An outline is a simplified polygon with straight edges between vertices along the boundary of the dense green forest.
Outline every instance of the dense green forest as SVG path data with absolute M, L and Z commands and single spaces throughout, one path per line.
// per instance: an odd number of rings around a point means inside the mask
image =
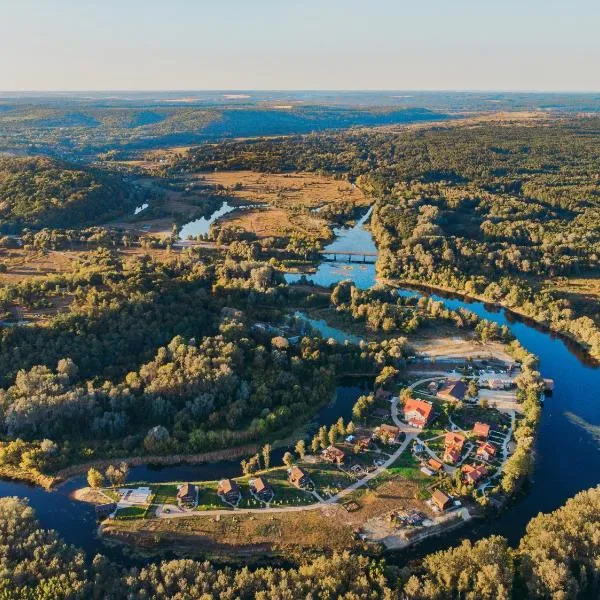
M 66 163 L 43 157 L 27 158 L 0 158 L 0 229 L 5 233 L 15 233 L 26 227 L 37 229 L 44 227 L 67 227 L 75 225 L 88 225 L 101 218 L 132 213 L 135 207 L 142 202 L 145 194 L 124 183 L 120 177 L 99 170 L 74 166 Z
M 274 599 L 338 598 L 358 600 L 405 598 L 419 600 L 439 600 L 464 598 L 471 600 L 506 600 L 522 598 L 551 598 L 555 600 L 596 597 L 600 587 L 600 569 L 598 562 L 600 527 L 600 487 L 579 493 L 555 512 L 532 518 L 518 547 L 512 550 L 499 535 L 473 542 L 464 541 L 458 546 L 429 555 L 403 568 L 399 568 L 371 558 L 346 553 L 320 557 L 295 567 L 282 568 L 264 567 L 255 570 L 214 567 L 211 563 L 186 559 L 163 561 L 139 568 L 121 569 L 99 554 L 89 563 L 81 551 L 61 540 L 55 532 L 40 529 L 34 513 L 25 501 L 14 498 L 0 498 L 0 596 L 6 599 L 76 599 L 80 598 L 125 599 L 147 598 L 176 600 L 240 598 Z
M 540 283 L 557 276 L 597 277 L 600 265 L 600 158 L 596 149 L 600 140 L 600 120 L 579 119 L 527 125 L 488 124 L 413 130 L 397 133 L 377 131 L 333 133 L 266 140 L 241 141 L 200 147 L 173 163 L 173 170 L 252 169 L 269 172 L 300 170 L 328 173 L 351 180 L 376 199 L 371 226 L 380 250 L 378 273 L 385 278 L 409 280 L 447 288 L 503 304 L 577 339 L 596 356 L 600 356 L 600 332 L 593 316 L 600 318 L 600 312 L 591 310 L 592 318 L 576 314 L 568 301 L 541 290 Z

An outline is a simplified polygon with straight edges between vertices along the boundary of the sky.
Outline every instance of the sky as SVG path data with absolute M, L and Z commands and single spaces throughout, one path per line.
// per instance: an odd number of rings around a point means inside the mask
M 270 89 L 433 90 L 507 90 L 600 91 L 600 0 L 215 0 L 0 0 L 0 91 L 85 90 L 212 90 Z

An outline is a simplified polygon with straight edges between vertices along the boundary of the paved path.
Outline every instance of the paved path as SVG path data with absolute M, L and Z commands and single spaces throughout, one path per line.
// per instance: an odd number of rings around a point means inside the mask
M 503 470 L 508 458 L 508 445 L 512 438 L 512 436 L 515 426 L 516 418 L 516 414 L 514 410 L 509 412 L 511 419 L 511 424 L 506 436 L 502 444 L 503 462 L 502 468 Z

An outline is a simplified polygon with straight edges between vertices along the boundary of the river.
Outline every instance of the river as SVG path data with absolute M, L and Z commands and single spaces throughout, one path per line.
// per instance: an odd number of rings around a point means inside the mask
M 579 491 L 600 483 L 600 407 L 598 400 L 600 385 L 600 369 L 590 365 L 564 341 L 527 323 L 511 317 L 502 310 L 497 311 L 480 303 L 433 295 L 452 309 L 464 307 L 487 319 L 506 324 L 525 347 L 540 358 L 540 368 L 544 376 L 555 379 L 554 393 L 545 402 L 536 443 L 536 465 L 532 484 L 526 493 L 499 517 L 464 529 L 457 533 L 427 541 L 417 548 L 417 553 L 448 546 L 460 537 L 479 537 L 493 533 L 507 537 L 512 544 L 517 543 L 528 521 L 537 514 L 554 510 Z M 89 505 L 71 500 L 68 494 L 85 484 L 85 477 L 76 477 L 50 493 L 23 483 L 0 481 L 0 496 L 27 497 L 36 512 L 43 527 L 56 529 L 65 540 L 83 548 L 89 557 L 100 551 L 125 564 L 129 561 L 120 548 L 109 548 L 97 537 L 94 511 Z M 161 467 L 143 466 L 131 468 L 129 481 L 162 481 L 216 479 L 240 474 L 239 461 L 223 461 L 218 463 Z M 375 284 L 375 265 L 324 263 L 308 278 L 321 285 L 329 285 L 344 279 L 351 279 L 360 287 L 365 289 Z M 322 424 L 330 425 L 340 416 L 349 419 L 354 401 L 370 387 L 368 381 L 340 381 L 334 401 L 317 412 L 313 421 L 315 427 Z M 366 227 L 370 211 L 354 227 L 336 230 L 337 238 L 326 250 L 359 250 L 370 252 L 376 247 Z M 273 453 L 273 463 L 280 461 L 285 448 L 280 448 Z M 422 294 L 413 290 L 401 289 L 400 294 Z M 298 281 L 299 275 L 287 275 L 288 282 Z M 327 332 L 340 335 L 329 328 Z

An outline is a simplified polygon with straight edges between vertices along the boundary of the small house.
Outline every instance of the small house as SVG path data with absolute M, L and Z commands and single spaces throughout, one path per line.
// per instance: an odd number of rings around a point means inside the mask
M 196 503 L 197 489 L 195 485 L 189 483 L 185 483 L 178 489 L 176 497 L 179 504 L 182 505 L 188 505 Z
M 359 436 L 356 440 L 356 444 L 359 448 L 362 451 L 366 451 L 370 449 L 372 444 L 372 439 L 368 436 Z
M 478 447 L 476 453 L 476 457 L 488 461 L 492 460 L 496 454 L 496 448 L 491 444 L 486 442 Z
M 461 470 L 463 477 L 464 481 L 469 484 L 475 484 L 479 482 L 487 473 L 487 469 L 482 465 L 472 466 L 474 465 L 464 465 Z
M 288 478 L 291 483 L 297 487 L 301 488 L 306 486 L 310 483 L 310 479 L 307 473 L 303 469 L 299 467 L 294 465 L 289 471 Z
M 446 433 L 445 440 L 445 450 L 443 458 L 444 462 L 451 464 L 456 464 L 460 459 L 465 438 L 460 434 L 454 432 Z
M 412 426 L 422 429 L 428 425 L 433 413 L 433 405 L 425 400 L 409 398 L 405 403 L 403 409 L 405 421 Z
M 266 497 L 270 497 L 274 494 L 271 486 L 265 477 L 258 477 L 253 480 L 252 489 L 255 495 L 262 498 Z
M 451 506 L 452 502 L 451 498 L 447 494 L 437 488 L 433 493 L 431 498 L 433 503 L 440 511 L 444 511 Z
M 388 444 L 397 443 L 400 432 L 398 427 L 386 424 L 382 424 L 382 425 L 376 428 L 374 432 L 377 437 L 383 442 Z
M 485 440 L 488 438 L 490 431 L 490 425 L 485 423 L 480 422 L 476 422 L 473 427 L 472 433 L 477 437 Z
M 443 464 L 437 460 L 432 458 L 430 458 L 427 464 L 430 469 L 434 472 L 440 472 L 443 468 Z
M 231 504 L 236 504 L 240 498 L 241 494 L 239 487 L 236 482 L 230 479 L 225 479 L 220 481 L 217 492 L 224 500 Z
M 333 463 L 338 464 L 342 464 L 345 459 L 345 453 L 340 449 L 335 446 L 330 446 L 322 451 L 322 457 L 326 460 Z
M 448 380 L 437 392 L 438 397 L 446 401 L 453 402 L 462 402 L 466 396 L 467 390 L 467 386 L 462 380 Z

